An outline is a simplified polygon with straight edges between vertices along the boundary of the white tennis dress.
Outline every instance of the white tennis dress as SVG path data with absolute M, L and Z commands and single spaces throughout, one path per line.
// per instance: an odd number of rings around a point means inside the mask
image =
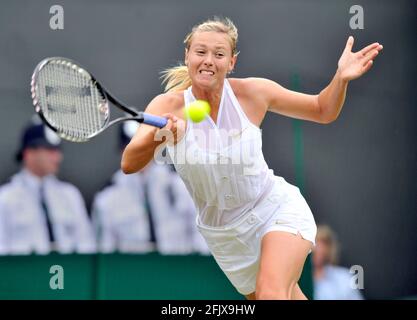
M 183 180 L 195 203 L 198 213 L 196 219 L 197 227 L 205 239 L 216 261 L 231 282 L 240 293 L 246 295 L 255 291 L 257 273 L 259 265 L 261 239 L 267 232 L 275 230 L 290 232 L 295 234 L 300 233 L 303 238 L 315 244 L 316 226 L 311 210 L 297 187 L 286 182 L 284 178 L 274 175 L 273 170 L 269 169 L 262 152 L 261 130 L 249 120 L 240 105 L 227 79 L 225 80 L 216 124 L 209 116 L 200 123 L 187 122 L 186 135 L 174 146 L 167 146 L 167 151 L 177 171 Z M 185 105 L 195 101 L 191 86 L 184 93 Z

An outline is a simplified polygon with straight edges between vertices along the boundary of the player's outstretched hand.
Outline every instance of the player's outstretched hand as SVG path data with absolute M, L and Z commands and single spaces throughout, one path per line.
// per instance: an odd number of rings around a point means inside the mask
M 349 81 L 358 78 L 367 72 L 372 66 L 374 60 L 379 53 L 383 48 L 383 46 L 377 42 L 371 44 L 365 47 L 357 52 L 352 52 L 354 40 L 353 36 L 350 36 L 347 41 L 346 46 L 338 62 L 338 71 L 342 79 Z

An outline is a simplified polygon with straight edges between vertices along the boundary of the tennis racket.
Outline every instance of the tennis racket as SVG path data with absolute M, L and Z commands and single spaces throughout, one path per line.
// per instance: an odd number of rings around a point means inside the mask
M 131 120 L 161 128 L 167 124 L 168 119 L 138 111 L 132 107 L 128 107 L 113 96 L 98 82 L 92 74 L 87 71 L 76 62 L 66 58 L 52 57 L 43 60 L 37 65 L 32 76 L 31 87 L 32 98 L 35 109 L 44 123 L 59 135 L 63 139 L 75 142 L 85 142 L 98 135 L 111 126 L 122 121 Z M 109 102 L 129 115 L 110 121 L 110 111 Z

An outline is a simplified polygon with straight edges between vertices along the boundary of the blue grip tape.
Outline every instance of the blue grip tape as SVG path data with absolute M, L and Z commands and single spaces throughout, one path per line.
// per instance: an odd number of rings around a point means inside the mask
M 144 119 L 143 123 L 154 126 L 159 128 L 163 128 L 167 123 L 168 120 L 166 118 L 158 116 L 147 114 L 144 113 L 143 115 L 143 119 Z

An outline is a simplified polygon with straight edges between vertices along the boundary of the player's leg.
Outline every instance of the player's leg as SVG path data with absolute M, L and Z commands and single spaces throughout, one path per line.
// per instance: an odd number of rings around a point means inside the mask
M 303 293 L 301 289 L 297 283 L 292 292 L 291 299 L 292 300 L 308 300 L 307 298 Z M 255 292 L 252 293 L 248 295 L 244 295 L 247 300 L 256 300 L 256 296 Z
M 298 282 L 294 287 L 293 292 L 292 290 L 291 300 L 308 300 L 306 296 L 304 294 L 299 286 Z
M 292 299 L 294 289 L 296 297 L 301 297 L 300 290 L 298 292 L 297 284 L 302 272 L 307 255 L 312 247 L 312 243 L 302 238 L 300 234 L 295 235 L 288 232 L 276 231 L 270 231 L 262 238 L 260 264 L 257 277 L 256 290 L 256 299 L 260 300 L 281 299 Z

